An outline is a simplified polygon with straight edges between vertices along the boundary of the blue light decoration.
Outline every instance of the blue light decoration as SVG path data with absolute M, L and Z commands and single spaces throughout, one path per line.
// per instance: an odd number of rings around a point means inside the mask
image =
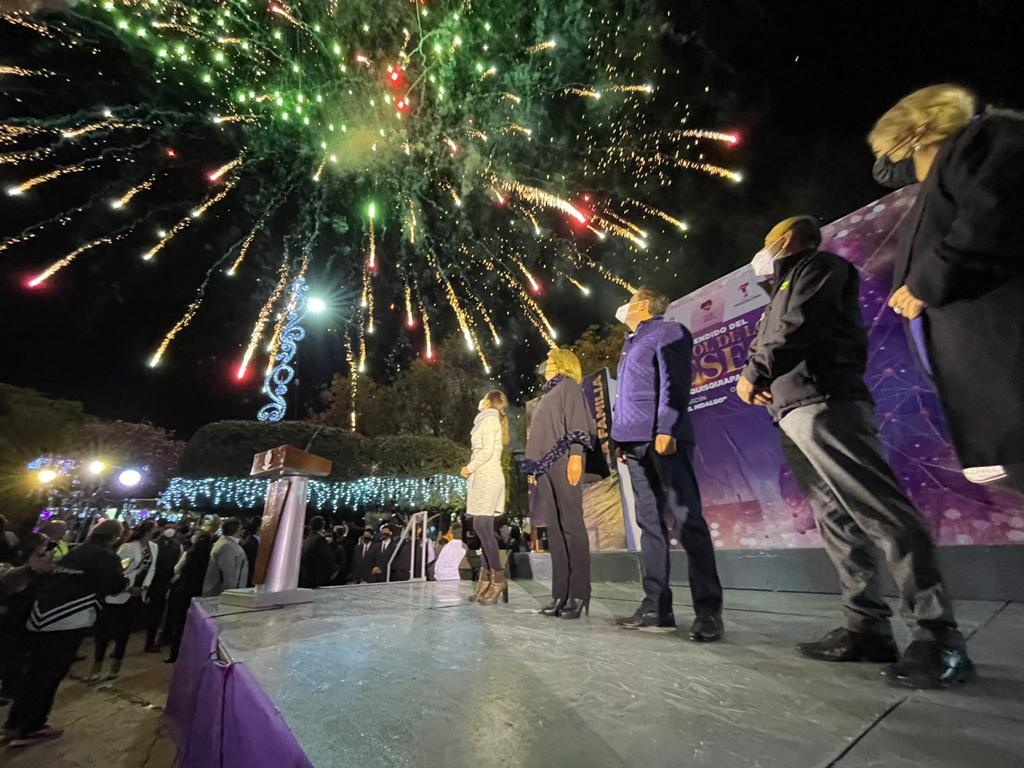
M 305 337 L 305 329 L 299 324 L 305 316 L 308 299 L 308 287 L 303 277 L 298 277 L 293 281 L 288 306 L 288 315 L 287 320 L 281 331 L 278 351 L 273 368 L 265 380 L 263 390 L 272 400 L 259 409 L 256 416 L 260 422 L 277 422 L 284 418 L 287 408 L 285 397 L 288 387 L 294 376 L 294 369 L 290 364 L 297 351 L 297 343 Z
M 321 511 L 337 511 L 342 508 L 358 509 L 392 502 L 411 507 L 428 507 L 447 506 L 461 508 L 465 506 L 467 482 L 457 475 L 440 474 L 425 478 L 367 477 L 352 481 L 331 482 L 311 480 L 309 484 L 309 506 Z M 214 508 L 223 507 L 256 508 L 263 506 L 269 481 L 262 479 L 222 477 L 194 479 L 171 478 L 166 490 L 158 496 L 158 505 L 166 510 L 202 507 Z

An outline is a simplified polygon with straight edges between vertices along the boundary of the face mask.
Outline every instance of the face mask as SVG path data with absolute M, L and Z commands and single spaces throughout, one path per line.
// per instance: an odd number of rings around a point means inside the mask
M 168 538 L 174 538 L 177 532 L 173 529 L 166 529 L 163 533 L 164 536 Z
M 875 161 L 872 172 L 875 181 L 886 188 L 899 189 L 918 182 L 912 155 L 897 162 L 892 161 L 887 155 L 883 154 Z
M 771 277 L 774 273 L 774 261 L 780 254 L 776 253 L 772 253 L 772 247 L 782 239 L 780 238 L 771 244 L 764 247 L 755 254 L 751 262 L 751 267 L 757 277 Z
M 615 319 L 620 323 L 625 324 L 627 319 L 630 305 L 630 303 L 626 303 L 618 308 L 615 313 Z

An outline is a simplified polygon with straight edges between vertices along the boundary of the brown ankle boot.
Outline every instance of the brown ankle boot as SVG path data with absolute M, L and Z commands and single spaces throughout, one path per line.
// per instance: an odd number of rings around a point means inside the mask
M 494 605 L 506 594 L 507 588 L 507 578 L 504 570 L 491 571 L 491 581 L 486 591 L 478 598 L 478 602 L 482 605 Z
M 478 601 L 482 595 L 486 592 L 491 583 L 491 571 L 485 567 L 481 566 L 479 573 L 479 579 L 474 594 L 469 597 L 469 601 Z

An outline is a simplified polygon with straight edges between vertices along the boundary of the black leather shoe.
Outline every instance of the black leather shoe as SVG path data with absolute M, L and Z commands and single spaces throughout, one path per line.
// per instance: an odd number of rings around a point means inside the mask
M 655 627 L 668 629 L 675 628 L 676 625 L 673 612 L 669 612 L 664 614 L 660 614 L 656 611 L 649 611 L 641 606 L 632 616 L 618 619 L 616 622 L 619 626 L 628 629 L 638 629 Z
M 976 670 L 964 647 L 944 646 L 935 641 L 920 640 L 910 643 L 899 661 L 883 670 L 883 675 L 895 686 L 917 689 L 934 689 L 945 688 L 958 683 L 963 683 L 976 678 Z
M 584 611 L 589 615 L 589 609 L 590 597 L 585 599 L 577 598 L 569 598 L 561 609 L 559 617 L 563 619 L 579 619 Z
M 837 628 L 818 641 L 800 643 L 796 644 L 796 650 L 800 655 L 817 660 L 833 662 L 857 662 L 892 663 L 899 658 L 898 649 L 892 637 L 887 635 L 855 632 L 844 628 Z
M 723 636 L 724 632 L 724 627 L 720 615 L 714 614 L 704 614 L 696 617 L 690 629 L 689 636 L 690 640 L 703 643 L 719 641 Z
M 547 605 L 540 609 L 539 613 L 543 615 L 555 617 L 560 615 L 562 607 L 565 603 L 565 598 L 558 598 L 556 599 L 552 599 Z

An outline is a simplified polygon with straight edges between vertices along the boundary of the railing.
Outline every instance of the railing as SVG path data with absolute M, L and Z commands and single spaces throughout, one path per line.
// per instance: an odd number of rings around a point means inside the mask
M 410 558 L 410 580 L 427 581 L 427 527 L 430 520 L 440 515 L 430 517 L 427 511 L 420 511 L 412 514 L 402 531 L 397 545 L 391 555 L 388 562 L 385 575 L 385 582 L 390 582 L 392 566 L 406 539 L 410 541 L 412 551 Z M 421 530 L 420 543 L 420 575 L 416 577 L 416 560 L 415 556 L 416 538 L 416 528 L 418 522 Z

